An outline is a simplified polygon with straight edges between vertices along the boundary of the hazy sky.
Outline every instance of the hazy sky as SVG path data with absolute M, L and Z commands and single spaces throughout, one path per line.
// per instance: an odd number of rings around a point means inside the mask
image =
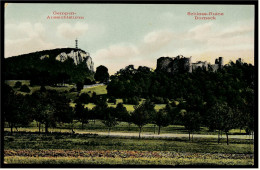
M 41 50 L 66 47 L 75 47 L 75 38 L 77 37 L 79 41 L 79 48 L 89 52 L 96 67 L 100 65 L 105 65 L 111 74 L 130 64 L 134 64 L 136 66 L 143 65 L 155 68 L 157 58 L 164 56 L 174 57 L 180 54 L 188 57 L 192 56 L 192 61 L 195 62 L 200 60 L 214 63 L 215 58 L 222 56 L 224 59 L 224 63 L 240 58 L 247 62 L 254 63 L 254 6 L 250 5 L 205 5 L 145 4 L 43 4 L 9 3 L 5 9 L 5 57 L 7 57 Z M 189 12 L 197 12 L 204 13 L 213 12 L 224 13 L 224 16 L 216 16 L 216 20 L 195 20 L 193 16 L 186 15 Z M 85 19 L 47 19 L 48 16 L 59 16 L 52 14 L 55 12 L 75 12 L 75 16 L 81 16 Z

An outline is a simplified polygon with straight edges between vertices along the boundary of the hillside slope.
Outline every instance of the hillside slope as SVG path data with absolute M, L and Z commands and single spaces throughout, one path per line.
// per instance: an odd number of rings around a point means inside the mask
M 12 57 L 4 59 L 3 67 L 4 77 L 5 80 L 13 80 L 17 79 L 22 80 L 35 80 L 35 82 L 42 81 L 46 84 L 50 84 L 62 82 L 73 82 L 84 81 L 85 78 L 89 77 L 89 78 L 93 77 L 94 69 L 94 64 L 90 55 L 86 52 L 80 49 L 72 48 L 59 48 L 61 49 L 56 49 L 40 51 L 35 52 Z

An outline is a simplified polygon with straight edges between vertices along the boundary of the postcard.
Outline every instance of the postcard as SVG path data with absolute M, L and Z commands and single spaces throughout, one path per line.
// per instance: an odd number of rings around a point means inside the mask
M 176 167 L 206 167 L 210 168 L 221 167 L 258 167 L 257 138 L 258 133 L 257 106 L 257 75 L 258 34 L 256 17 L 258 1 L 220 2 L 210 3 L 206 1 L 190 3 L 171 1 L 157 3 L 117 2 L 100 3 L 84 1 L 76 2 L 39 2 L 41 3 L 3 1 L 2 6 L 4 37 L 4 47 L 2 55 L 2 113 L 2 167 L 119 167 L 123 168 Z

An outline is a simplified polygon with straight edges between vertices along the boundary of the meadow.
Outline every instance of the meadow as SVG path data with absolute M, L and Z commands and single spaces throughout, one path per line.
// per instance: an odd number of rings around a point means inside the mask
M 121 137 L 100 136 L 95 134 L 82 134 L 60 133 L 41 134 L 29 132 L 14 133 L 11 137 L 9 132 L 5 132 L 4 142 L 5 154 L 4 160 L 8 164 L 67 164 L 65 163 L 76 164 L 130 165 L 167 165 L 171 166 L 182 165 L 222 165 L 247 165 L 249 166 L 254 164 L 254 148 L 252 140 L 236 139 L 230 139 L 230 145 L 227 146 L 225 143 L 220 144 L 214 139 L 194 138 L 193 142 L 187 140 L 189 139 L 187 138 L 154 139 L 150 138 L 144 139 Z

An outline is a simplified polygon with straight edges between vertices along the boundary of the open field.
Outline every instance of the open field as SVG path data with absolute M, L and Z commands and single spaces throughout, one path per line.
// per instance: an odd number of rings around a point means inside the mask
M 223 144 L 217 144 L 216 140 L 201 138 L 195 138 L 193 142 L 187 140 L 187 138 L 157 139 L 150 138 L 146 139 L 128 138 L 112 137 L 87 134 L 82 134 L 56 133 L 50 134 L 24 133 L 16 133 L 12 136 L 7 132 L 5 132 L 4 143 L 5 153 L 4 151 L 5 158 L 4 159 L 7 164 L 17 163 L 32 164 L 38 163 L 49 164 L 64 164 L 68 163 L 73 164 L 97 164 L 128 165 L 171 165 L 173 166 L 180 165 L 253 165 L 254 163 L 253 158 L 254 148 L 251 140 L 230 139 L 230 145 Z
M 94 91 L 97 95 L 107 94 L 106 86 L 107 87 L 106 85 L 100 85 L 98 86 L 92 87 L 83 89 L 82 88 L 81 93 L 89 93 L 87 94 L 91 93 L 91 95 Z

